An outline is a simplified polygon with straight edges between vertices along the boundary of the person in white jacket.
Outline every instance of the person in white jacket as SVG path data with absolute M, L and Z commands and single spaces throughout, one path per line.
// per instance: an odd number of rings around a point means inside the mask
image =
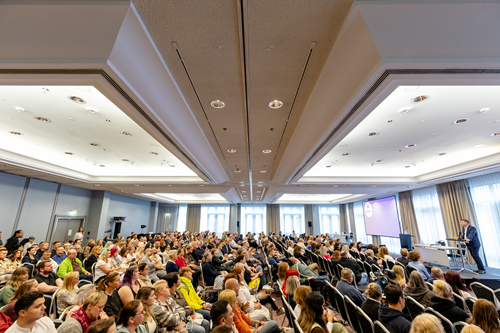
M 270 313 L 268 309 L 261 304 L 256 302 L 256 299 L 252 299 L 249 289 L 235 279 L 228 279 L 225 286 L 225 289 L 233 290 L 237 296 L 237 300 L 240 307 L 251 319 L 261 321 L 270 321 Z

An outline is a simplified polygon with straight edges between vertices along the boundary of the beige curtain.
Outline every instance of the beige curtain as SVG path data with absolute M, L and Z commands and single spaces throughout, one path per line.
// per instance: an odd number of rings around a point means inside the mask
M 340 220 L 341 232 L 345 232 L 348 234 L 349 234 L 349 230 L 347 214 L 347 208 L 346 204 L 340 204 L 339 206 Z
M 381 239 L 380 236 L 372 236 L 372 243 L 373 245 L 378 247 L 381 243 Z
M 164 203 L 160 203 L 158 209 L 158 216 L 157 223 L 156 232 L 164 232 L 168 228 L 169 231 L 175 231 L 176 229 L 178 216 L 178 212 L 179 204 L 173 204 L 175 205 Z
M 201 204 L 188 204 L 187 209 L 187 216 L 186 227 L 187 231 L 193 232 L 197 233 L 200 232 L 201 209 Z
M 232 232 L 232 233 L 236 232 L 241 233 L 241 229 L 237 226 L 237 221 L 240 221 L 241 217 L 241 213 L 240 204 L 232 204 L 230 205 L 229 226 L 229 230 L 227 230 Z
M 278 234 L 280 230 L 280 215 L 279 204 L 267 204 L 266 215 L 266 219 L 267 235 L 271 232 L 276 232 L 274 233 Z
M 319 229 L 315 230 L 314 226 L 313 211 L 313 205 L 309 204 L 304 204 L 304 221 L 305 225 L 304 229 L 307 234 L 312 233 L 312 235 L 317 235 L 315 234 L 319 233 Z M 309 226 L 308 222 L 311 222 L 313 227 L 311 229 Z
M 350 229 L 353 234 L 353 241 L 356 241 L 357 243 L 356 232 L 355 224 L 354 211 L 354 204 L 352 201 L 350 204 L 349 202 L 347 206 L 348 210 L 349 218 Z
M 412 244 L 420 244 L 420 236 L 413 204 L 411 191 L 399 192 L 399 205 L 403 228 L 403 233 L 408 233 L 412 235 L 417 237 L 412 239 Z
M 446 233 L 448 238 L 456 237 L 461 230 L 461 226 L 460 223 L 461 219 L 467 219 L 470 223 L 472 225 L 477 228 L 472 202 L 465 180 L 460 180 L 452 182 L 437 185 L 438 196 L 440 201 L 441 209 L 445 225 Z M 475 263 L 469 253 L 467 251 L 467 257 L 470 263 Z M 455 246 L 457 242 L 450 242 L 450 246 Z

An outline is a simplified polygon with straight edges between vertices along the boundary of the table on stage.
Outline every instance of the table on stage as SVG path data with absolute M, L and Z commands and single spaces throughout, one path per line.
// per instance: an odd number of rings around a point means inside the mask
M 466 259 L 463 255 L 462 250 L 464 250 L 464 245 L 465 241 L 451 238 L 446 241 L 454 241 L 458 242 L 459 246 L 458 247 L 435 245 L 414 244 L 414 249 L 421 254 L 421 259 L 427 262 L 438 265 L 446 267 L 450 269 L 461 269 L 457 272 L 459 272 L 466 270 L 475 274 L 478 274 L 469 269 L 465 268 L 465 263 Z M 451 265 L 447 251 L 450 251 L 452 255 L 453 261 L 461 263 L 459 267 Z M 458 262 L 455 253 L 458 249 L 459 255 L 459 260 Z

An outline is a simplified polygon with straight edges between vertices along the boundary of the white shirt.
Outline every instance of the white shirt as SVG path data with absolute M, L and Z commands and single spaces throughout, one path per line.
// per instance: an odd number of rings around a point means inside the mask
M 74 241 L 78 240 L 78 239 L 82 240 L 83 238 L 83 233 L 79 232 L 76 232 L 74 236 Z
M 464 235 L 462 235 L 463 239 L 466 239 L 467 237 L 467 230 L 469 225 L 466 225 L 468 226 L 464 228 Z
M 6 333 L 19 333 L 17 332 L 24 333 L 57 333 L 57 331 L 51 319 L 47 317 L 42 317 L 36 321 L 32 329 L 31 330 L 27 328 L 23 328 L 17 325 L 17 321 L 8 329 L 7 329 Z

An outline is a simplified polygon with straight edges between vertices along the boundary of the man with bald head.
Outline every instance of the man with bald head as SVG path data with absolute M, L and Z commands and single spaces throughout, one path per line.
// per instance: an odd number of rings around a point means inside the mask
M 341 294 L 345 296 L 350 298 L 357 306 L 361 307 L 361 306 L 365 299 L 361 293 L 353 284 L 354 278 L 354 274 L 351 269 L 345 268 L 341 271 L 341 281 L 338 282 L 336 287 Z
M 67 258 L 63 260 L 59 266 L 58 270 L 58 274 L 61 279 L 64 280 L 64 277 L 69 273 L 74 271 L 79 272 L 79 278 L 87 280 L 92 282 L 92 278 L 91 273 L 85 270 L 82 266 L 81 261 L 77 257 L 77 253 L 75 249 L 69 249 Z

